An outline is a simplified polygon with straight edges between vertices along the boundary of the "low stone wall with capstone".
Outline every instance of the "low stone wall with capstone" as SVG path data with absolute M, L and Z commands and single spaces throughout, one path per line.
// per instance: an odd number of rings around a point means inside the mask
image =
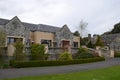
M 48 53 L 49 54 L 49 58 L 47 59 L 52 60 L 57 60 L 58 59 L 60 54 L 66 51 L 65 50 L 64 48 L 49 48 Z M 77 54 L 78 49 L 79 48 L 71 48 L 70 52 L 73 56 L 76 52 Z

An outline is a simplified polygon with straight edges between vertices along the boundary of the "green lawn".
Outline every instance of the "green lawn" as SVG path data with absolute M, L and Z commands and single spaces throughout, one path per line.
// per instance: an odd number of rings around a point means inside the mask
M 7 80 L 120 80 L 120 66 L 113 66 L 115 67 L 111 67 L 102 69 L 92 70 L 80 72 L 68 73 L 64 74 L 60 74 L 52 75 L 42 76 L 28 77 L 19 78 L 11 79 L 4 79 Z

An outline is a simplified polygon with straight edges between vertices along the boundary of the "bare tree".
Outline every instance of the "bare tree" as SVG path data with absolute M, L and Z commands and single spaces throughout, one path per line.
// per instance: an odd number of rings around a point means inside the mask
M 79 26 L 78 26 L 80 34 L 81 37 L 85 36 L 87 32 L 86 28 L 87 28 L 88 23 L 87 23 L 82 20 L 81 19 Z

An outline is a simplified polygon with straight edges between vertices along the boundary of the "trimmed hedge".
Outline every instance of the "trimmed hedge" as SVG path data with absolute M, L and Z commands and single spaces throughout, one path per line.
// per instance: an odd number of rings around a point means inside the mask
M 77 64 L 87 63 L 94 62 L 103 61 L 106 59 L 102 57 L 97 57 L 95 58 L 89 58 L 85 59 L 73 60 L 59 61 L 31 61 L 27 62 L 19 61 L 13 61 L 15 60 L 10 61 L 10 66 L 17 68 L 31 67 L 37 67 L 50 66 L 55 66 L 64 65 Z
M 115 54 L 114 57 L 120 57 L 120 54 Z

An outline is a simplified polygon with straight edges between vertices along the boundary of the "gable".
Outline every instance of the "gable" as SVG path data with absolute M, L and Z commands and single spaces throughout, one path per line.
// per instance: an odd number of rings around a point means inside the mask
M 61 28 L 60 32 L 67 33 L 71 33 L 71 32 L 67 25 L 66 24 Z
M 25 31 L 25 27 L 24 26 L 21 22 L 17 17 L 15 17 L 9 21 L 5 26 L 6 27 L 4 27 L 6 31 L 9 36 L 24 36 Z
M 73 37 L 73 35 L 67 25 L 65 25 L 61 28 L 60 33 L 60 37 L 64 39 L 72 39 Z

